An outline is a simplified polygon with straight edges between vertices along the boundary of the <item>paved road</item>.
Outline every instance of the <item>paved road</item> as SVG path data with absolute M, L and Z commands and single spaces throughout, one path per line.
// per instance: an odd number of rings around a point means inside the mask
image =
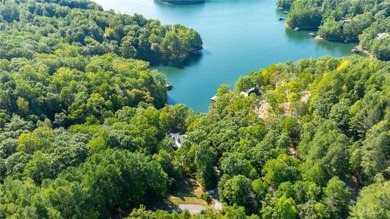
M 206 208 L 200 205 L 192 204 L 180 204 L 182 205 L 178 205 L 179 209 L 183 210 L 187 209 L 191 214 L 196 214 L 200 213 L 204 210 L 206 210 Z
M 214 203 L 214 207 L 213 205 L 214 209 L 215 209 L 219 211 L 223 210 L 222 209 L 222 204 L 219 199 L 220 198 L 216 199 L 218 198 L 213 198 Z

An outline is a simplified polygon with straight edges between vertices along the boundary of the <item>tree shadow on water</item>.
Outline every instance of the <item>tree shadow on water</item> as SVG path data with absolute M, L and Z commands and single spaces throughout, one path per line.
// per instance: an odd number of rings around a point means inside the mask
M 186 60 L 182 63 L 178 64 L 174 64 L 171 66 L 181 69 L 185 69 L 183 68 L 188 67 L 198 64 L 199 62 L 203 57 L 203 52 L 200 54 L 196 54 L 192 55 Z

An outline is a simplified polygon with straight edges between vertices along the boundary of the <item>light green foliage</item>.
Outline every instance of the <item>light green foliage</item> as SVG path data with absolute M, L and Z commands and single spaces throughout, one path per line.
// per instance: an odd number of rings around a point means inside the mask
M 289 181 L 293 181 L 298 178 L 299 175 L 297 167 L 297 160 L 288 156 L 289 155 L 282 154 L 280 155 L 279 155 L 277 159 L 272 159 L 267 162 L 264 167 L 262 171 L 265 177 L 265 181 L 270 184 L 276 186 L 283 182 Z
M 236 204 L 232 205 L 234 206 L 228 206 L 223 208 L 224 216 L 228 219 L 246 219 L 247 217 L 246 218 L 245 208 Z
M 280 218 L 292 219 L 297 218 L 297 211 L 295 203 L 293 199 L 291 198 L 287 198 L 283 196 L 277 202 L 275 208 L 276 206 L 276 211 L 277 211 Z
M 351 209 L 351 218 L 386 218 L 390 217 L 389 204 L 388 200 L 390 195 L 390 181 L 384 182 L 377 182 L 366 187 L 364 187 L 360 193 L 356 203 Z
M 267 69 L 239 79 L 238 86 L 249 87 L 268 74 L 273 75 L 272 80 L 262 81 L 264 95 L 257 98 L 242 98 L 235 92 L 220 91 L 218 101 L 212 105 L 208 114 L 197 117 L 189 127 L 187 134 L 191 143 L 185 145 L 181 148 L 183 159 L 190 161 L 198 150 L 196 145 L 205 144 L 214 151 L 214 169 L 219 167 L 221 176 L 218 187 L 222 196 L 233 197 L 234 185 L 238 176 L 252 180 L 252 188 L 257 205 L 249 205 L 245 210 L 260 208 L 261 215 L 266 218 L 281 218 L 280 213 L 289 217 L 315 218 L 346 217 L 350 198 L 349 191 L 341 180 L 350 175 L 357 177 L 358 183 L 370 183 L 377 172 L 388 174 L 385 158 L 387 153 L 381 136 L 389 129 L 383 124 L 389 109 L 386 99 L 387 92 L 388 63 L 364 59 L 355 57 L 351 58 L 335 59 L 328 57 L 321 58 L 301 60 L 293 64 L 274 65 Z M 269 120 L 263 121 L 253 112 L 261 101 L 272 102 L 273 108 L 267 109 L 270 116 Z M 290 112 L 298 112 L 298 107 L 304 106 L 306 110 L 286 116 L 284 107 L 287 100 L 301 104 L 290 104 Z M 200 173 L 204 171 L 187 162 L 187 171 Z M 368 176 L 361 174 L 370 169 L 375 166 L 381 167 Z M 304 95 L 308 95 L 308 103 L 302 103 L 300 99 Z M 372 154 L 364 159 L 363 153 Z M 377 158 L 384 160 L 377 163 Z M 381 156 L 373 155 L 380 152 Z M 240 108 L 234 107 L 241 104 Z
M 7 1 L 0 2 L 0 39 L 0 120 L 0 218 L 114 218 L 119 216 L 119 209 L 130 213 L 129 218 L 245 218 L 252 214 L 251 218 L 313 218 L 386 217 L 389 170 L 389 98 L 390 94 L 389 63 L 359 57 L 306 59 L 284 64 L 274 64 L 267 68 L 240 78 L 233 92 L 226 84 L 217 89 L 218 101 L 210 106 L 209 113 L 196 114 L 183 105 L 165 106 L 167 96 L 164 77 L 148 65 L 143 59 L 153 63 L 182 64 L 202 47 L 201 38 L 196 32 L 180 25 L 161 25 L 159 21 L 146 19 L 139 15 L 128 16 L 102 10 L 100 6 L 86 0 L 46 1 Z M 386 43 L 376 39 L 376 33 L 388 31 L 382 21 L 388 17 L 387 2 L 297 0 L 293 1 L 280 1 L 279 6 L 286 8 L 293 4 L 290 14 L 308 26 L 323 24 L 323 32 L 335 37 L 340 34 L 353 40 L 363 31 L 360 39 L 365 48 L 372 47 L 382 57 L 387 56 Z M 174 184 L 184 176 L 194 176 L 206 189 L 217 189 L 224 204 L 223 212 L 218 213 L 208 210 L 198 215 L 191 215 L 186 211 L 182 213 L 146 210 L 166 199 Z M 187 135 L 179 149 L 173 149 L 173 140 L 164 138 L 169 131 Z M 238 93 L 258 85 L 262 95 L 245 97 Z M 359 199 L 348 216 L 348 208 L 359 187 L 364 187 Z M 346 32 L 337 30 L 341 25 L 341 15 L 351 20 L 342 25 Z M 346 183 L 354 193 L 352 197 Z M 300 13 L 293 9 L 302 7 Z

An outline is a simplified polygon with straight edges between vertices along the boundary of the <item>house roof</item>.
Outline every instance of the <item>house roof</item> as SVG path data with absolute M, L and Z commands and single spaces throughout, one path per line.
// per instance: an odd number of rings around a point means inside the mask
M 253 87 L 244 92 L 243 90 L 240 94 L 245 96 L 246 97 L 253 93 L 257 95 L 258 97 L 261 93 L 259 88 L 258 87 L 258 86 L 254 86 L 256 87 Z
M 174 147 L 179 148 L 180 148 L 183 142 L 185 137 L 186 137 L 186 135 L 177 133 L 170 133 L 166 135 L 166 138 L 169 138 L 174 140 Z

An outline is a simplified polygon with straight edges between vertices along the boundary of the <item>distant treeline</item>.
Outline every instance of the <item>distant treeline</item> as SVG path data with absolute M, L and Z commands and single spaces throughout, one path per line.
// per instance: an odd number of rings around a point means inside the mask
M 180 25 L 162 25 L 156 20 L 148 20 L 141 16 L 136 14 L 132 16 L 114 13 L 113 11 L 103 11 L 99 5 L 89 1 L 53 1 L 2 1 L 0 5 L 0 39 L 0 58 L 9 59 L 22 57 L 32 59 L 38 54 L 53 54 L 58 50 L 64 50 L 68 46 L 74 46 L 79 54 L 86 56 L 99 55 L 114 53 L 125 58 L 132 58 L 141 59 L 156 64 L 180 65 L 189 60 L 193 55 L 197 55 L 202 48 L 202 40 L 199 34 L 193 30 Z
M 319 36 L 325 39 L 333 41 L 359 42 L 362 48 L 368 51 L 381 60 L 390 60 L 390 2 L 386 0 L 377 0 L 373 1 L 361 0 L 347 0 L 343 1 L 337 0 L 278 0 L 277 6 L 285 10 L 290 10 L 287 19 L 287 24 L 292 28 L 298 27 L 305 30 L 318 30 Z

